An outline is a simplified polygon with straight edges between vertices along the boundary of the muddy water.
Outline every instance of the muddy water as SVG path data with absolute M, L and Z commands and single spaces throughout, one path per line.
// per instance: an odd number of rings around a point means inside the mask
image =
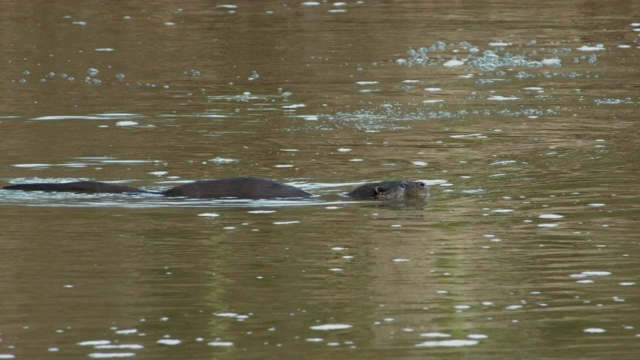
M 531 6 L 513 2 L 248 2 L 174 2 L 76 3 L 8 1 L 0 8 L 2 47 L 0 54 L 0 175 L 2 184 L 85 179 L 116 181 L 154 190 L 197 179 L 247 175 L 263 176 L 294 184 L 318 196 L 304 201 L 206 201 L 143 196 L 0 192 L 0 358 L 275 359 L 285 358 L 380 359 L 469 358 L 635 358 L 640 350 L 640 257 L 638 193 L 638 111 L 640 4 L 629 2 L 554 1 Z M 363 181 L 395 178 L 422 179 L 432 185 L 428 204 L 395 204 L 348 200 L 339 196 Z

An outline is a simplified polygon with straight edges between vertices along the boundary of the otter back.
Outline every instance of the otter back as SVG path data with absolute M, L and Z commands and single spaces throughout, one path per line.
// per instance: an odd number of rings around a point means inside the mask
M 59 183 L 43 183 L 21 184 L 11 185 L 3 187 L 2 189 L 11 190 L 36 191 L 76 192 L 79 193 L 147 193 L 147 191 L 134 187 L 121 185 L 117 185 L 93 181 L 77 181 L 79 182 Z
M 163 195 L 167 196 L 176 197 L 176 196 L 197 198 L 225 198 L 248 199 L 300 198 L 305 198 L 313 195 L 301 189 L 273 180 L 254 177 L 239 177 L 235 178 L 214 180 L 203 180 L 194 182 L 172 188 L 163 192 Z

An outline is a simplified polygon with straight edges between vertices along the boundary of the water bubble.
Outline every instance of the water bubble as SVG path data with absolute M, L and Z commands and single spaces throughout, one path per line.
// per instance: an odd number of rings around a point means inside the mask
M 257 79 L 261 76 L 255 71 L 252 71 L 252 73 L 249 77 L 248 80 L 252 81 Z

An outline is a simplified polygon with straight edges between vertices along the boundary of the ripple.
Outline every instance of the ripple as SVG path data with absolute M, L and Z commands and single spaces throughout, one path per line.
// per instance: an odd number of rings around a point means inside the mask
M 239 161 L 236 159 L 228 158 L 216 157 L 207 161 L 217 164 L 225 164 L 236 163 Z
M 422 337 L 441 338 L 446 338 L 451 337 L 451 335 L 446 333 L 434 332 L 431 332 L 427 333 L 423 333 L 419 335 Z
M 116 126 L 124 127 L 129 126 L 134 126 L 139 125 L 139 123 L 135 121 L 130 121 L 126 120 L 128 121 L 120 121 L 116 122 Z
M 219 217 L 220 215 L 216 213 L 200 213 L 202 214 L 198 214 L 198 216 L 203 217 L 208 217 L 212 218 Z
M 183 341 L 176 339 L 161 339 L 156 342 L 159 344 L 170 346 L 173 346 L 178 345 Z
M 120 358 L 131 357 L 137 355 L 134 353 L 128 352 L 124 352 L 122 353 L 90 353 L 87 357 L 94 358 L 102 359 L 115 358 Z
M 601 328 L 597 328 L 593 327 L 595 328 L 587 328 L 583 330 L 584 332 L 593 334 L 597 334 L 606 332 L 606 330 Z
M 417 347 L 453 347 L 472 346 L 476 345 L 480 342 L 477 340 L 444 340 L 440 341 L 428 341 L 414 345 Z
M 145 347 L 139 344 L 120 344 L 116 345 L 114 344 L 111 344 L 107 345 L 101 345 L 95 346 L 95 349 L 142 349 Z
M 321 325 L 311 326 L 310 329 L 315 330 L 325 331 L 338 330 L 342 330 L 352 328 L 352 325 L 346 324 L 325 324 Z
M 449 60 L 444 63 L 443 62 L 443 66 L 448 67 L 455 67 L 460 66 L 465 64 L 465 62 L 464 61 L 452 59 L 453 60 Z
M 220 317 L 229 317 L 234 318 L 238 316 L 239 314 L 231 312 L 226 312 L 228 313 L 216 313 L 213 315 Z
M 605 48 L 603 44 L 599 44 L 592 46 L 584 45 L 576 49 L 579 51 L 600 51 L 605 50 Z
M 111 341 L 107 340 L 91 340 L 87 341 L 84 341 L 77 343 L 77 345 L 82 346 L 93 346 L 106 345 L 111 344 Z
M 495 210 L 491 210 L 491 212 L 496 213 L 510 213 L 516 211 L 512 209 L 493 209 Z
M 612 273 L 607 271 L 583 271 L 582 273 L 578 274 L 573 274 L 569 275 L 570 277 L 575 278 L 582 278 L 594 276 L 607 276 L 612 275 Z
M 565 217 L 563 215 L 553 214 L 541 214 L 539 217 L 539 218 L 544 219 L 560 219 Z
M 211 342 L 207 343 L 208 346 L 219 347 L 229 347 L 234 346 L 234 343 L 229 341 L 219 341 L 218 340 Z
M 488 97 L 487 100 L 498 101 L 505 101 L 514 100 L 518 100 L 519 98 L 515 96 L 504 96 L 492 95 Z

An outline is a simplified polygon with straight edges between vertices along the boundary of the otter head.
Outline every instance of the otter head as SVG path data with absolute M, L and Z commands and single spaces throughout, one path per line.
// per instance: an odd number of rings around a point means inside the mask
M 404 199 L 411 199 L 420 198 L 426 196 L 428 188 L 425 182 L 421 181 L 385 181 L 377 184 L 373 189 L 375 194 L 374 197 L 377 199 L 395 199 L 399 200 Z

